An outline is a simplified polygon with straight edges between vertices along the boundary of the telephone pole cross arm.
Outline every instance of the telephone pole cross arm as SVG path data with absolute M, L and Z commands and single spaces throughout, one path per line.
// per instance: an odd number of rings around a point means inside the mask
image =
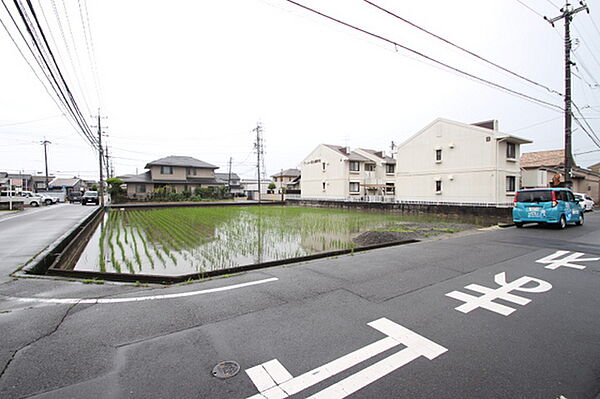
M 567 2 L 564 7 L 560 9 L 563 14 L 551 19 L 544 17 L 554 28 L 554 23 L 564 18 L 565 30 L 565 92 L 564 96 L 565 108 L 565 124 L 564 153 L 565 186 L 571 188 L 572 186 L 572 181 L 571 177 L 573 164 L 572 145 L 571 135 L 572 131 L 571 126 L 572 119 L 571 104 L 571 65 L 573 64 L 570 59 L 571 48 L 570 25 L 573 15 L 581 11 L 586 10 L 589 14 L 589 9 L 583 1 L 580 1 L 580 7 L 574 9 L 571 4 Z

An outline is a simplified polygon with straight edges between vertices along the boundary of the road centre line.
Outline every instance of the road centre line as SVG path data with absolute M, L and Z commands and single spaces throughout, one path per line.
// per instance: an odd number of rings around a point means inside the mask
M 226 291 L 267 283 L 276 281 L 279 279 L 275 277 L 222 287 L 187 292 L 149 296 L 128 298 L 37 298 L 33 297 L 27 298 L 20 297 L 4 296 L 5 298 L 22 302 L 51 303 L 56 304 L 111 304 L 118 303 L 137 302 L 153 300 L 172 299 L 206 294 Z

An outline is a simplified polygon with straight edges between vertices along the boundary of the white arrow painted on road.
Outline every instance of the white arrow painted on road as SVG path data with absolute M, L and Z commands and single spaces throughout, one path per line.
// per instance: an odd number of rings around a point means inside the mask
M 447 349 L 408 329 L 385 318 L 381 318 L 367 324 L 386 335 L 387 337 L 366 346 L 294 378 L 276 358 L 272 360 L 246 370 L 246 372 L 259 391 L 259 393 L 247 399 L 282 399 L 302 391 L 335 375 L 361 363 L 400 344 L 405 345 L 406 348 L 334 384 L 310 397 L 317 399 L 341 399 L 361 389 L 421 356 L 432 360 L 447 351 Z

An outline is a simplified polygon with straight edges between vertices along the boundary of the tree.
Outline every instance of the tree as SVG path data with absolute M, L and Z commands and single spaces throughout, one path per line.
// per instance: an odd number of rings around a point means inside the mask
M 108 192 L 111 197 L 111 201 L 114 203 L 118 202 L 124 198 L 123 190 L 120 185 L 124 184 L 124 181 L 118 178 L 115 177 L 106 179 L 106 183 L 109 185 Z

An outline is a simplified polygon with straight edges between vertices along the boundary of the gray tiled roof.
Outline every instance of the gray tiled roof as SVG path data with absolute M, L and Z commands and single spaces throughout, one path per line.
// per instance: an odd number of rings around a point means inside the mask
M 228 181 L 229 177 L 229 173 L 225 172 L 226 173 L 215 173 L 215 177 L 218 179 L 225 180 L 223 181 Z M 231 175 L 231 180 L 240 180 L 240 178 L 237 174 L 232 172 Z
M 49 187 L 74 187 L 76 184 L 80 182 L 80 178 L 56 178 L 49 183 Z
M 119 176 L 118 177 L 126 183 L 151 183 L 152 181 L 151 177 L 151 173 L 148 171 L 141 174 L 135 175 L 137 174 L 130 174 Z
M 292 168 L 282 171 L 283 172 L 273 174 L 271 177 L 275 178 L 280 177 L 296 177 L 300 176 L 301 172 L 300 170 L 293 168 Z
M 383 151 L 377 151 L 369 149 L 361 149 L 361 150 L 369 153 L 383 160 L 385 163 L 390 164 L 395 164 L 396 160 L 395 159 L 388 156 L 385 156 Z
M 218 169 L 218 167 L 203 161 L 187 156 L 169 156 L 148 163 L 144 168 L 148 168 L 151 166 L 168 166 L 191 167 L 211 169 Z

